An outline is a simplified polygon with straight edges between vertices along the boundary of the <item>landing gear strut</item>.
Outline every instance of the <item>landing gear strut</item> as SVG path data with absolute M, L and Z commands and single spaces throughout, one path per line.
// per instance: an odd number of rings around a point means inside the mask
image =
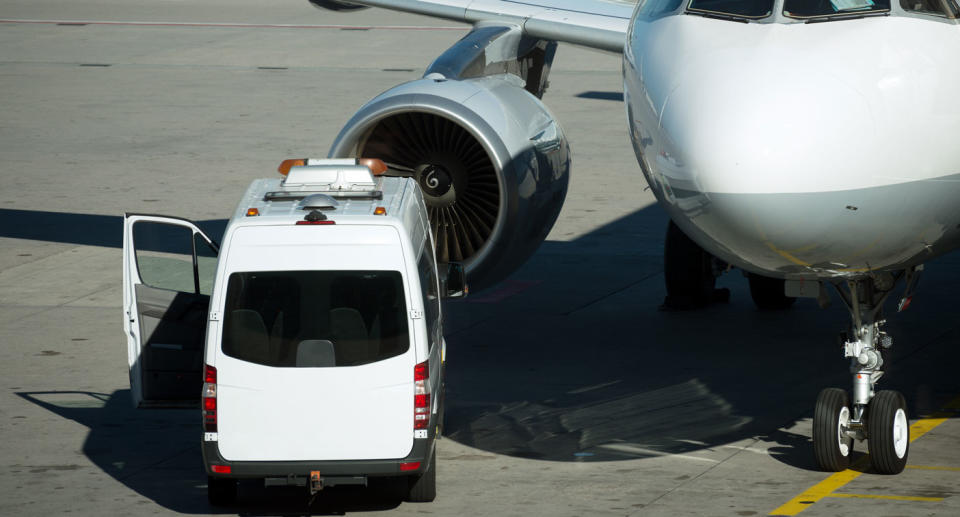
M 814 452 L 818 466 L 824 471 L 842 471 L 849 465 L 854 439 L 858 441 L 868 440 L 872 466 L 876 472 L 884 474 L 898 474 L 905 468 L 909 447 L 909 431 L 905 399 L 899 392 L 887 390 L 875 392 L 875 386 L 884 373 L 886 351 L 892 346 L 892 339 L 880 329 L 886 323 L 882 316 L 882 308 L 897 281 L 906 275 L 908 287 L 899 307 L 903 309 L 907 305 L 920 269 L 916 268 L 898 274 L 882 273 L 866 278 L 845 282 L 846 290 L 839 284 L 834 284 L 851 313 L 852 325 L 850 333 L 841 335 L 844 356 L 851 358 L 852 398 L 848 399 L 847 392 L 836 388 L 827 388 L 820 393 L 815 406 L 813 429 Z
M 701 248 L 670 220 L 666 235 L 664 269 L 667 295 L 660 310 L 685 310 L 701 308 L 714 303 L 725 303 L 729 301 L 730 293 L 728 289 L 715 289 L 715 282 L 721 271 L 717 260 Z

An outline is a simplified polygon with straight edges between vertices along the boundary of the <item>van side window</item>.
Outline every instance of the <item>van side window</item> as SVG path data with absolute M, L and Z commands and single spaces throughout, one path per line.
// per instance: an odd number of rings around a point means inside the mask
M 433 346 L 440 340 L 440 303 L 435 272 L 435 260 L 433 250 L 428 247 L 429 241 L 425 239 L 425 243 L 418 264 L 418 270 L 424 303 L 425 311 L 425 319 L 428 335 L 428 350 L 432 350 Z
M 407 312 L 401 274 L 397 271 L 275 271 L 232 273 L 228 281 L 223 323 L 222 350 L 226 355 L 253 363 L 277 367 L 326 367 L 353 366 L 372 363 L 402 354 L 408 350 Z

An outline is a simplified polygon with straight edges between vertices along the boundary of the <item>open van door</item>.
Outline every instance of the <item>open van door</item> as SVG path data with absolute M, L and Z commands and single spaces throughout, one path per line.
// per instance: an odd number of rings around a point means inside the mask
M 123 244 L 123 306 L 131 392 L 134 406 L 189 406 L 198 403 L 201 395 L 205 329 L 217 258 L 218 246 L 193 223 L 180 218 L 137 214 L 125 214 Z

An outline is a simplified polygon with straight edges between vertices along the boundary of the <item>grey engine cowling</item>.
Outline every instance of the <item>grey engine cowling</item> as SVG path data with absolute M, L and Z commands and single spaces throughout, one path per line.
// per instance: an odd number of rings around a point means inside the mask
M 471 287 L 479 290 L 503 279 L 521 265 L 545 239 L 559 213 L 567 191 L 570 168 L 570 150 L 562 130 L 544 104 L 528 90 L 542 95 L 546 73 L 538 73 L 532 80 L 513 73 L 503 73 L 463 79 L 471 60 L 454 47 L 434 63 L 424 78 L 391 88 L 364 105 L 343 128 L 330 151 L 330 157 L 365 157 L 382 159 L 390 165 L 391 173 L 414 176 L 424 193 L 440 262 L 463 261 Z M 460 42 L 476 54 L 478 45 L 469 40 L 478 30 Z M 473 61 L 486 61 L 488 73 L 490 60 L 482 47 Z M 449 72 L 451 57 L 461 64 L 456 74 Z M 509 63 L 515 70 L 517 60 Z M 448 79 L 452 74 L 462 78 Z

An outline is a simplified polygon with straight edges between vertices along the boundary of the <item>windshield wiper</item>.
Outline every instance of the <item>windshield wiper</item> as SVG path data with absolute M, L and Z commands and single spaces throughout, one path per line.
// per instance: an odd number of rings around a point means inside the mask
M 835 21 L 857 19 L 871 17 L 888 16 L 890 11 L 871 11 L 869 12 L 845 13 L 840 13 L 832 15 L 816 17 L 807 19 L 804 23 L 813 23 Z
M 719 19 L 744 23 L 749 23 L 751 18 L 748 18 L 736 15 L 723 13 L 705 12 L 689 10 L 685 10 L 685 14 L 695 15 L 710 18 Z

